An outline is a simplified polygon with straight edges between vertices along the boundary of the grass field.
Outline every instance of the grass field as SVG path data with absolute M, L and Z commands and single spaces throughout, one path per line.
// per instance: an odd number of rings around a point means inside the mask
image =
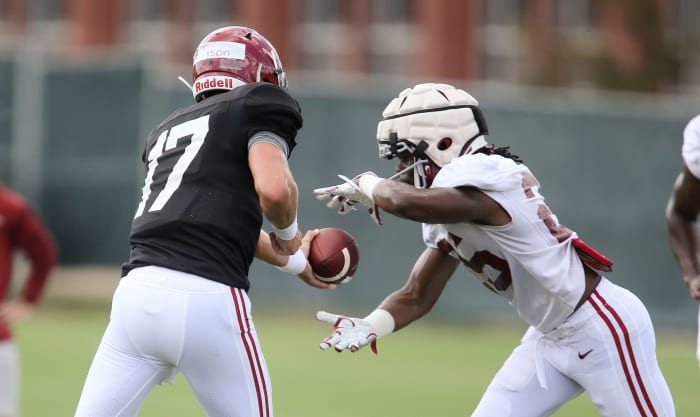
M 256 323 L 273 381 L 275 413 L 278 417 L 373 417 L 386 416 L 419 417 L 468 416 L 491 378 L 520 337 L 522 329 L 491 327 L 458 327 L 426 322 L 417 324 L 380 341 L 378 357 L 368 350 L 339 354 L 318 349 L 318 342 L 326 335 L 328 328 L 313 318 L 314 310 L 298 313 L 280 312 L 273 314 L 255 309 Z M 109 307 L 105 305 L 63 307 L 48 304 L 16 329 L 21 348 L 23 376 L 22 417 L 72 416 L 92 357 L 108 319 Z M 698 416 L 697 396 L 700 391 L 700 375 L 694 355 L 694 341 L 691 335 L 662 334 L 658 336 L 658 357 L 674 395 L 678 417 Z M 144 404 L 140 417 L 205 416 L 181 374 L 173 385 L 158 386 Z M 556 416 L 587 417 L 598 415 L 585 394 L 560 409 Z

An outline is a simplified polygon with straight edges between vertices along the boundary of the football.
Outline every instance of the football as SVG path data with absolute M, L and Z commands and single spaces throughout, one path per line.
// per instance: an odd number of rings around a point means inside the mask
M 330 283 L 340 284 L 348 282 L 353 276 L 357 269 L 359 262 L 359 252 L 357 244 L 353 236 L 341 229 L 335 228 L 322 228 L 320 232 L 311 242 L 308 259 L 313 271 L 322 281 Z

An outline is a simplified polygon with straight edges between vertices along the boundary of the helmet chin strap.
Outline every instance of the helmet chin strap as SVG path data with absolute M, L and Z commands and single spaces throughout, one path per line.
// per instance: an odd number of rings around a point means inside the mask
M 414 185 L 416 188 L 423 189 L 428 187 L 428 177 L 429 173 L 425 171 L 426 165 L 430 163 L 430 160 L 427 156 L 425 152 L 429 147 L 428 143 L 423 140 L 421 140 L 415 147 L 412 152 L 414 159 L 418 162 L 415 166 L 414 171 L 415 171 L 414 178 Z
M 419 159 L 417 164 L 415 165 L 414 172 L 415 170 L 414 179 L 414 185 L 416 188 L 423 189 L 428 187 L 428 176 L 425 170 L 425 165 L 423 165 L 429 161 L 424 159 Z

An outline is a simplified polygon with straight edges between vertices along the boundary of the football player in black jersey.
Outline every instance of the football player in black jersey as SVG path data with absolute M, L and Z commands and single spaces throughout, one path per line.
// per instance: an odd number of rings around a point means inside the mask
M 232 416 L 273 417 L 269 375 L 251 315 L 248 272 L 254 256 L 297 276 L 311 286 L 324 289 L 334 287 L 315 278 L 307 261 L 309 244 L 317 231 L 302 234 L 297 228 L 297 187 L 287 161 L 296 144 L 295 137 L 303 122 L 298 103 L 286 93 L 287 81 L 278 56 L 272 44 L 252 29 L 235 26 L 218 29 L 206 36 L 194 53 L 192 92 L 196 103 L 171 114 L 151 131 L 142 158 L 145 165 L 145 182 L 132 225 L 130 240 L 131 252 L 114 295 L 110 321 L 87 376 L 75 417 L 136 416 L 146 396 L 156 384 L 171 382 L 179 371 L 183 372 L 208 416 L 228 417 Z M 269 234 L 262 230 L 263 216 L 274 228 Z

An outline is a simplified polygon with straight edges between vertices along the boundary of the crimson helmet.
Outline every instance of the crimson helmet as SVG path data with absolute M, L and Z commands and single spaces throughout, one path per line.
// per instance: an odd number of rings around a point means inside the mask
M 205 36 L 194 52 L 192 77 L 193 81 L 191 88 L 195 101 L 199 101 L 204 97 L 204 93 L 215 90 L 229 90 L 244 84 L 254 82 L 268 82 L 287 90 L 287 79 L 279 57 L 273 45 L 265 38 L 253 29 L 241 26 L 228 26 L 217 29 Z
M 414 167 L 414 185 L 419 188 L 429 187 L 440 169 L 454 159 L 462 155 L 474 153 L 487 145 L 486 136 L 489 130 L 475 98 L 463 90 L 447 84 L 425 83 L 404 90 L 388 104 L 383 113 L 383 119 L 378 123 L 377 136 L 380 158 L 391 159 L 405 152 L 411 153 L 415 162 L 407 168 Z

